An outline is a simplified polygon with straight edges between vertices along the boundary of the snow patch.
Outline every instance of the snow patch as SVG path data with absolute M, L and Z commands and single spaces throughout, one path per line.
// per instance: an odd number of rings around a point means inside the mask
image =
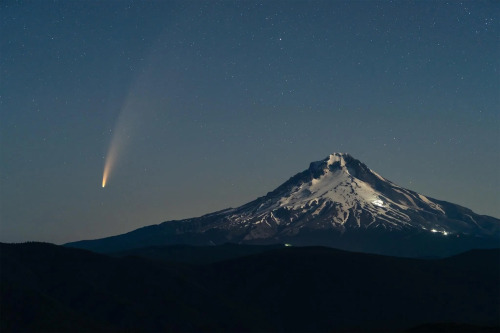
M 341 167 L 345 167 L 345 161 L 343 157 L 343 154 L 338 153 L 334 153 L 334 154 L 329 155 L 329 160 L 328 158 L 327 166 L 329 166 L 335 163 L 336 162 L 340 162 Z
M 430 207 L 435 210 L 441 211 L 440 212 L 444 215 L 446 215 L 445 211 L 442 209 L 440 205 L 435 203 L 431 201 L 426 197 L 420 194 L 418 194 L 419 198 L 423 201 Z

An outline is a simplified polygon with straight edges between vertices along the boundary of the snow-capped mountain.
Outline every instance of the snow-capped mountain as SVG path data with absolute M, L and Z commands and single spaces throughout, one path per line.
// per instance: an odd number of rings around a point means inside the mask
M 485 236 L 500 235 L 499 220 L 482 219 L 471 211 L 461 207 L 427 197 L 399 186 L 382 177 L 362 163 L 347 154 L 335 153 L 320 161 L 311 163 L 307 170 L 293 177 L 271 193 L 251 203 L 236 209 L 223 212 L 229 228 L 242 226 L 251 229 L 244 239 L 248 240 L 282 234 L 296 233 L 300 228 L 333 229 L 343 232 L 349 229 L 377 229 L 405 231 L 415 230 L 425 230 L 429 232 L 438 232 L 444 235 L 453 234 L 467 234 Z
M 183 243 L 192 244 L 215 244 L 227 242 L 246 243 L 290 243 L 300 245 L 328 245 L 346 249 L 380 253 L 409 255 L 416 254 L 434 255 L 442 252 L 424 251 L 432 243 L 437 243 L 438 249 L 449 243 L 462 244 L 458 248 L 443 252 L 452 253 L 466 248 L 500 246 L 500 220 L 492 217 L 479 215 L 464 207 L 427 197 L 399 186 L 382 177 L 348 154 L 335 153 L 322 160 L 311 163 L 308 169 L 296 175 L 268 194 L 238 208 L 228 209 L 196 218 L 166 222 L 159 225 L 142 228 L 126 234 L 94 241 L 77 242 L 68 245 L 98 250 L 118 250 L 141 246 Z

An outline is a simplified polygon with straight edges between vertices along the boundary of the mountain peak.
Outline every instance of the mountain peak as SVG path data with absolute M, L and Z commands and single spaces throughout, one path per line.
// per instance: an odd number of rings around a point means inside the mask
M 349 154 L 345 153 L 340 153 L 336 152 L 329 155 L 325 158 L 319 161 L 311 162 L 310 166 L 311 169 L 315 169 L 327 167 L 335 164 L 339 164 L 339 166 L 344 167 L 348 161 L 354 160 Z
M 309 170 L 313 173 L 313 178 L 317 179 L 327 173 L 331 172 L 340 171 L 353 177 L 359 178 L 369 183 L 373 183 L 375 178 L 384 179 L 371 170 L 364 164 L 347 153 L 332 153 L 322 160 L 310 163 Z
M 335 163 L 336 162 L 340 162 L 342 166 L 345 165 L 346 161 L 347 160 L 351 160 L 353 159 L 352 156 L 346 153 L 340 153 L 336 152 L 331 154 L 327 157 L 327 165 L 331 165 Z
M 486 227 L 477 225 L 477 215 L 468 209 L 430 198 L 397 185 L 384 178 L 347 153 L 332 153 L 325 158 L 311 163 L 308 169 L 292 177 L 274 191 L 262 198 L 236 209 L 235 214 L 229 219 L 251 221 L 257 215 L 261 221 L 267 220 L 270 225 L 288 226 L 295 228 L 333 229 L 343 232 L 349 229 L 372 229 L 392 231 L 419 231 L 446 235 L 455 234 L 498 235 L 498 227 L 491 223 Z M 277 216 L 284 211 L 288 217 L 286 222 Z M 253 206 L 251 213 L 247 213 L 247 209 Z M 261 237 L 254 234 L 249 237 Z M 243 219 L 240 215 L 246 215 Z

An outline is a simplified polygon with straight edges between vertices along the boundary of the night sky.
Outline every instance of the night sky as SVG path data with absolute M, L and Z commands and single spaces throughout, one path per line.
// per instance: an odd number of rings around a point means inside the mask
M 499 1 L 395 1 L 258 1 L 5 1 L 0 2 L 0 144 L 0 242 L 15 242 L 33 240 L 59 243 L 112 235 L 168 220 L 193 217 L 246 203 L 271 191 L 290 177 L 333 152 L 347 152 L 393 182 L 425 195 L 463 205 L 478 213 L 500 217 L 500 52 Z M 107 152 L 114 157 L 105 189 L 101 186 Z

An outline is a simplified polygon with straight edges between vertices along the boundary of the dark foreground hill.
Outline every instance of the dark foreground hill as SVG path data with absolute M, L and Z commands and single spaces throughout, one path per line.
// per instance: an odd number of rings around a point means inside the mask
M 423 260 L 355 253 L 319 247 L 267 249 L 263 251 L 246 248 L 230 260 L 221 260 L 220 251 L 211 259 L 206 256 L 207 248 L 190 248 L 188 261 L 192 261 L 195 251 L 206 257 L 200 261 L 212 263 L 196 265 L 171 261 L 164 258 L 148 259 L 135 256 L 113 257 L 81 250 L 40 243 L 0 244 L 1 273 L 0 278 L 0 328 L 1 332 L 52 331 L 73 331 L 146 332 L 170 331 L 185 332 L 216 331 L 294 332 L 413 331 L 493 331 L 500 329 L 500 250 L 476 250 L 445 259 Z M 171 249 L 156 249 L 156 253 L 171 253 Z M 227 250 L 238 252 L 234 247 L 225 245 Z
M 267 252 L 272 250 L 284 248 L 284 244 L 262 245 L 250 245 L 228 243 L 217 246 L 199 246 L 183 245 L 161 246 L 155 246 L 110 253 L 113 257 L 120 257 L 133 256 L 156 260 L 182 263 L 197 264 L 209 264 L 221 261 Z

